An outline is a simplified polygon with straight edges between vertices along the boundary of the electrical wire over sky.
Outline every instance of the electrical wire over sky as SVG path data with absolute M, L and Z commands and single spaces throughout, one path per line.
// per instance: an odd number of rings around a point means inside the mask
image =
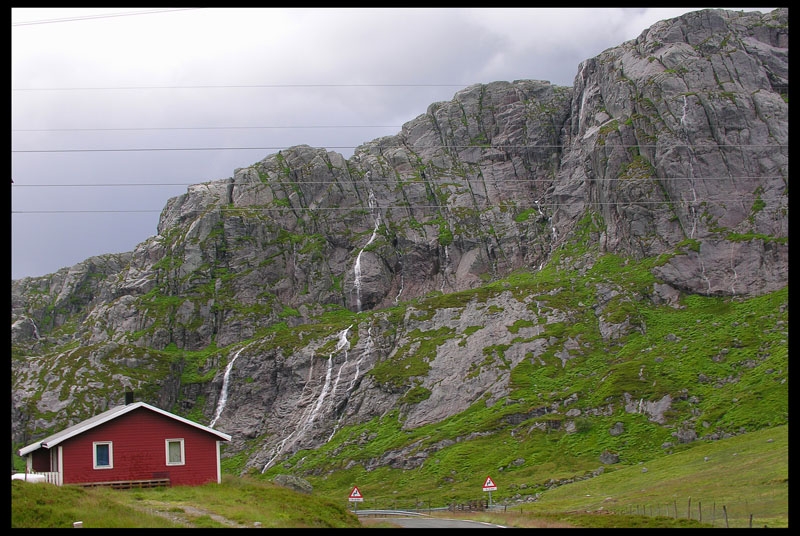
M 20 8 L 11 9 L 11 145 L 12 279 L 49 274 L 97 255 L 126 252 L 156 233 L 159 213 L 170 198 L 185 193 L 188 185 L 232 177 L 236 169 L 251 165 L 280 150 L 300 144 L 340 152 L 346 159 L 362 144 L 399 133 L 404 124 L 425 113 L 431 104 L 453 100 L 455 93 L 474 84 L 525 79 L 543 80 L 571 88 L 579 63 L 636 36 L 657 21 L 695 10 L 691 8 L 636 9 L 626 8 L 568 9 L 548 8 Z M 569 47 L 563 46 L 568 27 Z M 605 32 L 592 31 L 601 24 Z

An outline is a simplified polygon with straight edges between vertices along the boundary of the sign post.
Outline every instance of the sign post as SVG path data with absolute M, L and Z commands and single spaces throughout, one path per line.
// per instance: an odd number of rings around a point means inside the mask
M 492 505 L 491 492 L 498 489 L 490 476 L 487 477 L 483 486 L 483 491 L 489 493 L 489 500 L 488 504 L 490 508 Z
M 354 511 L 357 511 L 357 503 L 363 501 L 363 497 L 360 491 L 355 485 L 349 496 L 349 501 L 354 503 Z

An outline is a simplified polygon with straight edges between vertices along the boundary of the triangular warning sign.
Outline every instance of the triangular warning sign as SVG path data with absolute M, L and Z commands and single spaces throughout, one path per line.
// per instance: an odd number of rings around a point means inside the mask
M 493 481 L 490 476 L 487 476 L 486 480 L 482 488 L 486 491 L 492 490 L 496 490 L 497 489 L 496 485 Z
M 364 499 L 363 498 L 360 491 L 357 487 L 354 487 L 350 494 L 349 499 L 352 501 L 361 501 Z

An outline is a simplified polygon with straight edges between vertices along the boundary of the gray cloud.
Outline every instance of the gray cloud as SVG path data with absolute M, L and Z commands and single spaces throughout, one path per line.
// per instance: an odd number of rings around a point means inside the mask
M 696 9 L 599 8 L 522 9 L 410 8 L 372 9 L 341 8 L 165 9 L 12 8 L 12 279 L 48 274 L 96 255 L 129 251 L 155 233 L 159 213 L 169 198 L 186 192 L 187 185 L 232 176 L 234 169 L 251 165 L 281 148 L 299 144 L 332 148 L 348 157 L 361 143 L 399 131 L 400 125 L 424 113 L 431 103 L 450 100 L 457 91 L 473 83 L 533 78 L 571 87 L 580 62 L 636 36 L 652 24 Z M 225 147 L 229 150 L 129 151 L 133 149 L 193 149 Z M 21 152 L 60 149 L 78 152 Z

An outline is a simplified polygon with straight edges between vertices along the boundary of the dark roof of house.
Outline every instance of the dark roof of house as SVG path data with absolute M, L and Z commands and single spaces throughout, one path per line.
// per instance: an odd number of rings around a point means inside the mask
M 142 402 L 117 406 L 29 445 L 19 450 L 19 455 L 24 456 L 31 452 L 40 448 L 51 448 L 68 439 L 139 408 L 144 408 L 163 415 L 214 435 L 225 441 L 229 441 L 231 436 L 176 415 Z

